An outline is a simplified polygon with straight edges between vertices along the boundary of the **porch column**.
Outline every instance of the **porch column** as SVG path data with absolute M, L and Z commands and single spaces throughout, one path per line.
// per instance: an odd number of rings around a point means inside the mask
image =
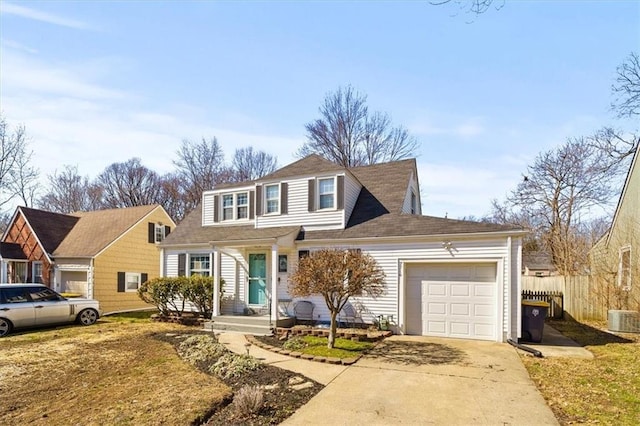
M 221 262 L 220 252 L 215 246 L 212 252 L 213 268 L 213 284 L 214 288 L 213 293 L 213 307 L 212 316 L 214 317 L 220 315 L 220 260 Z
M 274 244 L 271 248 L 271 313 L 271 317 L 273 321 L 274 326 L 277 325 L 278 315 L 278 294 L 277 290 L 278 280 L 278 245 Z

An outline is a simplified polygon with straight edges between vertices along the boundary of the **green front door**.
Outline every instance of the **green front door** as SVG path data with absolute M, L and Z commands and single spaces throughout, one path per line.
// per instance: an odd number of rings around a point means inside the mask
M 254 305 L 266 305 L 266 280 L 267 276 L 266 265 L 266 254 L 249 254 L 249 304 Z

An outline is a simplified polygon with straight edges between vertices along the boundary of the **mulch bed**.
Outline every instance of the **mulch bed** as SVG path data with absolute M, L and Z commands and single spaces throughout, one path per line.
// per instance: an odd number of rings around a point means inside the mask
M 264 407 L 260 412 L 251 417 L 238 418 L 231 401 L 225 401 L 224 405 L 219 407 L 213 407 L 210 413 L 210 417 L 194 424 L 212 426 L 235 425 L 249 425 L 254 426 L 279 424 L 291 415 L 299 408 L 305 404 L 325 386 L 298 374 L 266 364 L 258 370 L 245 374 L 238 378 L 228 379 L 220 379 L 232 389 L 234 393 L 246 385 L 254 385 L 269 386 L 264 391 Z M 158 334 L 157 338 L 170 343 L 175 347 L 184 339 L 184 335 L 206 334 L 210 333 L 195 330 L 183 333 L 183 336 Z M 296 377 L 302 378 L 304 382 L 309 382 L 311 386 L 304 389 L 296 390 L 289 386 L 290 380 Z M 208 374 L 210 365 L 204 363 L 196 366 L 202 371 Z

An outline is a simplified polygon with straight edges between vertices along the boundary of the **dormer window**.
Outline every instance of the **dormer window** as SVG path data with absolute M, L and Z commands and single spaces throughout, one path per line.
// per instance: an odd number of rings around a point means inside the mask
M 248 218 L 249 214 L 248 210 L 249 208 L 248 191 L 235 194 L 226 194 L 222 196 L 222 221 L 249 219 Z
M 319 179 L 318 182 L 319 206 L 319 209 L 327 209 L 334 208 L 335 204 L 335 182 L 334 178 L 327 178 L 323 179 Z
M 223 202 L 223 220 L 233 220 L 234 202 L 234 196 L 233 194 L 229 194 L 227 195 L 223 195 L 222 204 Z
M 240 193 L 236 195 L 237 205 L 237 212 L 236 219 L 248 219 L 248 193 Z
M 274 185 L 269 185 L 265 186 L 265 201 L 266 209 L 265 214 L 271 214 L 280 213 L 280 185 L 276 184 Z

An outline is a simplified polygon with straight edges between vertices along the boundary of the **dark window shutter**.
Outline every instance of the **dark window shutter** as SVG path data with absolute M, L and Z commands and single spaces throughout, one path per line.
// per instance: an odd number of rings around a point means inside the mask
M 255 191 L 250 191 L 249 194 L 249 219 L 253 220 L 255 217 L 255 207 L 256 209 L 255 202 Z
M 311 178 L 308 182 L 308 211 L 311 212 L 316 210 L 315 205 L 315 192 L 316 180 Z
M 148 224 L 148 242 L 151 243 L 155 243 L 155 224 L 150 222 Z
M 288 212 L 288 183 L 281 183 L 280 188 L 280 202 L 281 204 L 280 209 L 280 213 L 283 214 L 287 214 Z
M 142 284 L 148 281 L 148 274 L 146 273 L 141 273 L 141 279 L 140 284 Z
M 118 272 L 117 275 L 117 291 L 120 292 L 125 292 L 125 272 Z
M 178 255 L 178 276 L 185 276 L 186 274 L 186 254 L 183 253 Z
M 256 200 L 255 199 L 256 205 L 255 212 L 256 216 L 261 216 L 262 214 L 262 185 L 257 185 L 256 188 L 256 192 L 255 196 Z
M 165 237 L 169 235 L 171 231 L 171 230 L 170 226 L 166 226 L 166 224 L 164 228 L 165 232 Z
M 215 195 L 217 196 L 214 196 L 214 202 L 213 200 L 214 205 L 213 207 L 214 211 L 213 212 L 214 218 L 214 222 L 219 222 L 219 196 Z
M 344 176 L 338 176 L 337 179 L 337 209 L 340 210 L 344 209 Z

